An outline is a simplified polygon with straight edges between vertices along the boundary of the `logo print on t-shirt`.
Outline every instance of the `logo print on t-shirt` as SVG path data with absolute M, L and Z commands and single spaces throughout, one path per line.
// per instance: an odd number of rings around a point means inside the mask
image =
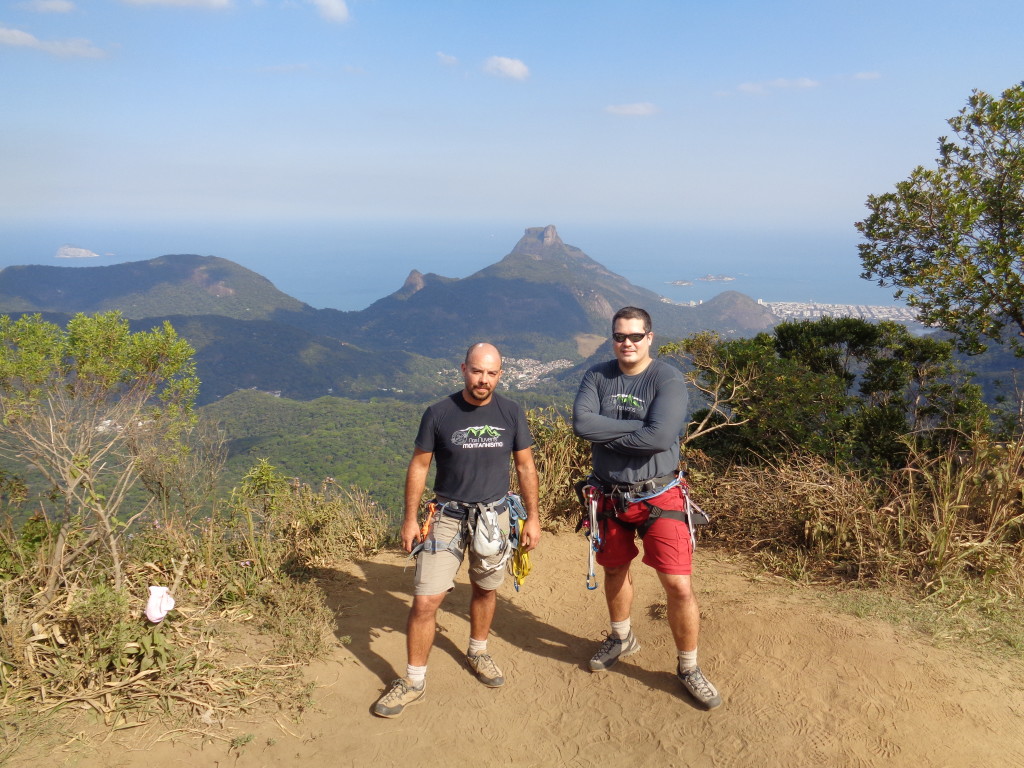
M 486 425 L 470 427 L 454 432 L 451 437 L 451 442 L 455 445 L 460 445 L 464 448 L 498 448 L 503 447 L 501 432 L 505 429 Z
M 642 400 L 630 394 L 614 394 L 608 398 L 611 402 L 611 410 L 614 410 L 633 413 L 638 413 L 644 410 L 644 404 Z

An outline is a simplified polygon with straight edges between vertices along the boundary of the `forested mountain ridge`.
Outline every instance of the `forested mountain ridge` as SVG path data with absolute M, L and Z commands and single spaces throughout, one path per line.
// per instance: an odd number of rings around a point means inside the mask
M 680 337 L 705 329 L 727 334 L 748 335 L 771 327 L 777 320 L 768 308 L 739 293 L 727 306 L 714 301 L 694 306 L 671 304 L 654 292 L 638 286 L 602 266 L 578 248 L 563 243 L 554 226 L 529 228 L 510 253 L 498 262 L 459 280 L 412 272 L 401 289 L 360 312 L 346 314 L 345 322 L 354 338 L 371 335 L 377 342 L 437 357 L 448 355 L 483 337 L 497 343 L 506 353 L 543 359 L 585 357 L 578 344 L 583 336 L 607 337 L 611 315 L 623 305 L 642 306 L 651 313 L 657 330 L 665 337 Z
M 213 256 L 183 255 L 167 255 L 149 260 L 94 267 L 65 267 L 34 265 L 8 267 L 0 271 L 0 312 L 53 312 L 71 314 L 117 310 L 130 319 L 171 315 L 220 315 L 244 320 L 267 319 L 279 310 L 302 311 L 308 305 L 280 291 L 266 278 L 231 261 Z
M 769 309 L 733 291 L 698 306 L 675 305 L 603 267 L 578 248 L 563 243 L 554 226 L 529 228 L 510 253 L 499 261 L 461 280 L 414 270 L 399 290 L 356 313 L 314 308 L 277 290 L 269 280 L 228 260 L 211 256 L 169 255 L 150 260 L 103 267 L 21 266 L 0 270 L 0 314 L 42 313 L 59 323 L 72 314 L 117 310 L 132 321 L 133 330 L 145 330 L 168 320 L 194 347 L 202 386 L 199 403 L 209 403 L 240 389 L 259 389 L 302 401 L 330 395 L 360 398 L 387 396 L 422 401 L 447 391 L 452 384 L 444 370 L 455 367 L 469 344 L 483 339 L 497 343 L 507 357 L 581 362 L 608 336 L 611 314 L 623 305 L 640 305 L 651 311 L 659 340 L 665 341 L 705 329 L 742 337 L 768 328 L 777 321 Z

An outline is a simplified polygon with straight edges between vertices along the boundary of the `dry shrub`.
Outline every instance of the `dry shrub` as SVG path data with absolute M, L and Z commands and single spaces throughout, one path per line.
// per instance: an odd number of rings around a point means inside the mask
M 853 578 L 874 583 L 900 584 L 932 596 L 947 589 L 958 599 L 968 591 L 1005 595 L 1024 595 L 1024 442 L 998 443 L 975 437 L 965 449 L 933 457 L 910 446 L 908 465 L 882 481 L 834 466 L 817 457 L 795 455 L 756 466 L 732 466 L 717 474 L 704 475 L 696 493 L 713 517 L 710 533 L 714 541 L 732 547 L 757 551 L 764 564 L 785 575 Z
M 228 505 L 197 522 L 170 511 L 157 518 L 140 517 L 125 542 L 122 561 L 123 589 L 115 589 L 101 551 L 60 572 L 52 598 L 47 598 L 48 565 L 56 540 L 55 526 L 34 524 L 31 538 L 5 530 L 0 545 L 0 761 L 13 752 L 29 729 L 35 738 L 38 715 L 58 710 L 71 717 L 81 709 L 97 714 L 108 727 L 119 728 L 158 717 L 210 733 L 223 719 L 261 704 L 276 707 L 306 700 L 299 665 L 324 652 L 333 621 L 318 585 L 303 575 L 352 555 L 369 556 L 388 541 L 387 517 L 365 493 L 325 483 L 319 492 L 283 480 L 268 466 L 258 467 Z M 178 606 L 156 626 L 144 617 L 149 585 L 169 586 Z M 64 546 L 74 547 L 81 531 L 65 526 Z
M 323 483 L 319 492 L 315 492 L 307 485 L 298 485 L 276 510 L 271 524 L 280 540 L 288 548 L 282 558 L 289 569 L 305 570 L 326 567 L 353 556 L 365 557 L 373 555 L 388 543 L 390 536 L 387 514 L 366 492 L 354 487 L 340 489 L 331 478 Z
M 695 496 L 713 518 L 708 533 L 713 540 L 730 547 L 757 551 L 764 562 L 771 563 L 780 557 L 787 560 L 785 569 L 797 576 L 809 568 L 822 573 L 861 575 L 862 566 L 871 558 L 862 534 L 870 529 L 874 506 L 874 488 L 861 476 L 841 471 L 819 457 L 793 455 L 782 461 L 755 466 L 733 466 L 716 476 L 709 472 L 706 463 L 690 474 Z
M 576 482 L 590 473 L 590 444 L 574 435 L 571 423 L 555 407 L 530 410 L 527 415 L 534 442 L 534 457 L 538 472 L 540 485 L 539 492 L 542 525 L 546 528 L 552 530 L 575 524 L 580 513 L 580 506 L 573 487 Z
M 333 623 L 333 615 L 327 606 L 325 597 L 319 586 L 313 580 L 299 580 L 281 575 L 276 578 L 264 581 L 258 591 L 258 597 L 264 609 L 260 611 L 261 626 L 274 641 L 275 656 L 289 661 L 306 662 L 324 654 L 328 648 L 327 642 Z
M 931 594 L 968 581 L 1019 595 L 1024 594 L 1024 510 L 1024 440 L 1002 443 L 976 437 L 962 450 L 931 457 L 912 448 L 907 467 L 893 474 L 886 485 L 887 498 L 879 511 L 880 535 L 884 537 L 888 558 L 883 565 L 890 576 L 920 578 Z

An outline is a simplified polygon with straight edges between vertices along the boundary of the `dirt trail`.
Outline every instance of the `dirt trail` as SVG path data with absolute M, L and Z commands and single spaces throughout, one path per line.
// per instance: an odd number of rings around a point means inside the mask
M 747 578 L 739 563 L 711 550 L 698 550 L 696 584 L 702 605 L 701 667 L 723 694 L 724 705 L 708 713 L 686 700 L 673 674 L 674 654 L 666 623 L 649 609 L 661 598 L 655 575 L 645 567 L 635 567 L 637 596 L 632 623 L 644 648 L 609 672 L 593 675 L 585 667 L 607 624 L 602 592 L 585 590 L 585 541 L 576 535 L 546 535 L 533 557 L 533 571 L 521 592 L 503 586 L 489 649 L 508 679 L 503 689 L 489 690 L 477 682 L 462 661 L 468 637 L 468 585 L 463 567 L 458 585 L 443 606 L 424 699 L 393 721 L 374 717 L 369 709 L 386 684 L 405 670 L 404 631 L 412 575 L 403 557 L 390 553 L 346 566 L 328 586 L 340 636 L 352 641 L 309 671 L 319 683 L 315 709 L 296 723 L 283 719 L 231 724 L 254 738 L 237 750 L 220 741 L 201 747 L 187 738 L 173 738 L 154 730 L 114 738 L 87 755 L 52 755 L 49 764 L 161 768 L 175 766 L 444 766 L 711 766 L 719 768 L 746 766 L 949 766 L 1024 767 L 1024 663 L 995 663 L 935 647 L 885 624 L 831 613 L 807 590 L 769 579 Z

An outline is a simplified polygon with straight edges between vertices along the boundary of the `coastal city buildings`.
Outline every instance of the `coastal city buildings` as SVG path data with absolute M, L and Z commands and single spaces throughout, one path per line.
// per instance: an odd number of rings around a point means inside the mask
M 768 307 L 777 316 L 784 320 L 817 319 L 823 317 L 855 317 L 873 321 L 887 320 L 909 325 L 919 325 L 914 309 L 903 306 L 852 305 L 794 302 L 766 302 L 759 299 L 758 303 Z

